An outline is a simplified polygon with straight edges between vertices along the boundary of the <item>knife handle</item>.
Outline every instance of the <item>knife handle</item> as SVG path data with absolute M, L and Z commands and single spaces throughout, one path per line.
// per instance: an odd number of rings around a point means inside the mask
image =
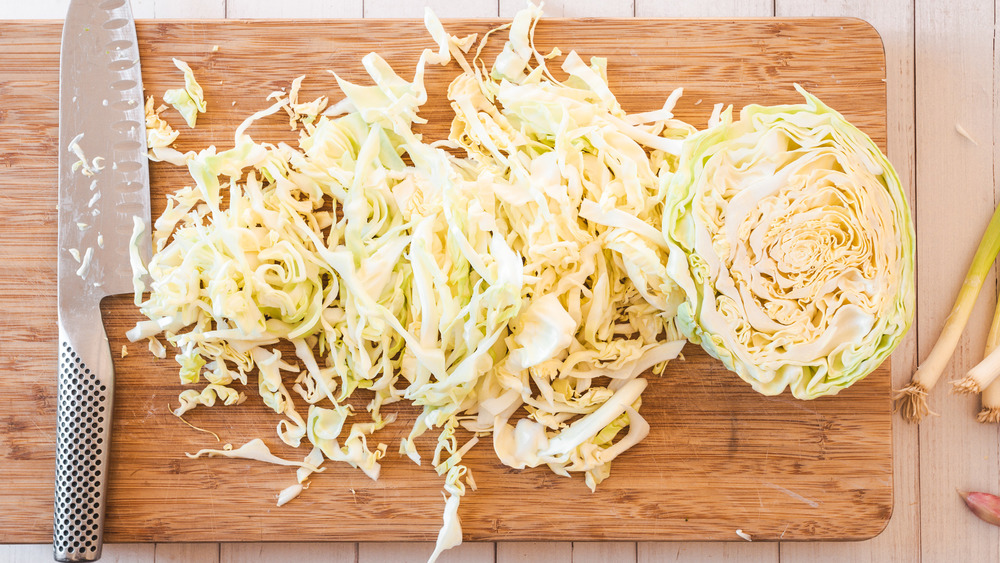
M 56 464 L 53 539 L 54 558 L 58 561 L 95 561 L 101 557 L 104 515 L 107 501 L 106 493 L 113 400 L 113 373 L 96 373 L 87 366 L 64 334 L 60 330 L 59 371 L 57 397 Z M 107 355 L 107 361 L 101 363 L 111 372 L 110 349 L 105 345 L 102 353 Z

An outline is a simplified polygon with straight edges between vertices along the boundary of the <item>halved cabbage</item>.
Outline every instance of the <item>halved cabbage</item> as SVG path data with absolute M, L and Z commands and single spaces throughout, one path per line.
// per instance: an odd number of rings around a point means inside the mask
M 902 186 L 890 163 L 867 136 L 799 86 L 806 104 L 767 107 L 748 105 L 735 123 L 727 109 L 718 125 L 687 138 L 667 196 L 663 231 L 669 247 L 668 275 L 685 291 L 685 303 L 679 306 L 676 321 L 682 332 L 763 394 L 774 396 L 790 386 L 794 397 L 805 399 L 834 394 L 870 373 L 893 351 L 912 322 L 914 303 L 914 233 Z

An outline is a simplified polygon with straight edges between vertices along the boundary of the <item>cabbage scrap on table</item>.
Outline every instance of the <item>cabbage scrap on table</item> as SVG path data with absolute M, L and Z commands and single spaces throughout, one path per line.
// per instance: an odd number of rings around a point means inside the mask
M 130 340 L 165 338 L 175 348 L 181 383 L 201 386 L 181 393 L 177 416 L 200 406 L 241 404 L 254 373 L 262 402 L 284 417 L 275 429 L 283 443 L 311 450 L 301 463 L 275 458 L 261 442 L 234 450 L 202 450 L 195 455 L 239 456 L 296 466 L 300 485 L 327 460 L 345 462 L 376 479 L 391 445 L 378 442 L 377 432 L 396 419 L 385 407 L 405 399 L 422 409 L 398 451 L 421 464 L 416 439 L 430 431 L 439 436 L 430 462 L 445 481 L 444 520 L 432 558 L 461 542 L 459 499 L 476 483 L 462 459 L 471 448 L 488 439 L 500 461 L 513 468 L 546 466 L 559 475 L 582 473 L 591 490 L 610 475 L 612 460 L 648 435 L 649 426 L 640 414 L 646 371 L 661 373 L 666 363 L 680 355 L 686 336 L 725 345 L 711 332 L 729 327 L 707 323 L 695 329 L 701 305 L 714 290 L 699 266 L 704 238 L 718 235 L 695 197 L 681 197 L 700 153 L 716 148 L 720 127 L 702 132 L 672 116 L 680 88 L 656 111 L 628 115 L 608 87 L 606 60 L 568 53 L 559 65 L 566 78 L 558 81 L 549 67 L 561 52 L 539 53 L 532 40 L 541 9 L 531 4 L 506 25 L 510 37 L 490 68 L 479 57 L 487 38 L 450 36 L 429 10 L 424 22 L 437 47 L 423 51 L 412 80 L 404 79 L 376 52 L 361 60 L 374 85 L 362 86 L 337 78 L 345 99 L 328 106 L 327 97 L 299 103 L 300 78 L 237 128 L 232 149 L 179 153 L 163 144 L 154 156 L 187 167 L 195 184 L 169 195 L 166 209 L 153 225 L 154 256 L 146 265 L 133 256 L 137 304 L 146 318 L 129 333 Z M 447 92 L 455 114 L 448 139 L 428 143 L 412 130 L 428 97 L 422 80 L 427 65 L 454 62 L 462 69 Z M 247 133 L 254 122 L 283 111 L 301 134 L 297 146 L 256 141 Z M 832 380 L 812 396 L 847 386 L 876 364 L 851 366 L 850 376 Z M 843 278 L 868 293 L 903 291 L 905 283 L 866 286 L 868 277 Z M 870 177 L 889 163 L 865 152 Z M 901 199 L 872 197 L 877 206 L 904 205 Z M 347 401 L 360 396 L 369 400 L 362 414 Z M 841 205 L 867 217 L 865 201 Z M 909 216 L 889 214 L 872 219 L 905 223 Z M 840 356 L 846 363 L 867 350 L 851 349 Z M 899 265 L 892 253 L 872 267 Z M 302 490 L 295 485 L 282 493 L 282 503 Z M 833 148 L 815 166 L 836 162 Z M 290 342 L 294 358 L 280 352 L 278 344 Z M 838 198 L 834 195 L 802 196 L 807 201 Z M 742 335 L 757 320 L 737 324 Z M 843 226 L 858 218 L 845 211 Z

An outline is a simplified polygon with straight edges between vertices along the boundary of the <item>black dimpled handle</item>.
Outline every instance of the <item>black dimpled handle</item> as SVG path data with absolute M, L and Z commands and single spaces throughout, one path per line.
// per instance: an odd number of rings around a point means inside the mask
M 56 467 L 53 539 L 54 556 L 57 561 L 95 561 L 101 557 L 103 524 L 106 502 L 106 487 L 113 390 L 85 365 L 82 359 L 68 342 L 62 341 L 60 345 L 57 402 Z

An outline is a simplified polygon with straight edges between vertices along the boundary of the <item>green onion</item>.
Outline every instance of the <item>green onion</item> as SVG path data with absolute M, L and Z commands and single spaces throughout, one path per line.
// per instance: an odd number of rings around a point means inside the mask
M 935 385 L 957 346 L 968 320 L 977 297 L 997 255 L 1000 251 L 1000 206 L 994 212 L 972 261 L 955 303 L 935 344 L 929 355 L 918 368 L 909 384 L 898 392 L 894 398 L 896 407 L 907 421 L 918 422 L 930 412 L 926 399 L 927 394 Z

